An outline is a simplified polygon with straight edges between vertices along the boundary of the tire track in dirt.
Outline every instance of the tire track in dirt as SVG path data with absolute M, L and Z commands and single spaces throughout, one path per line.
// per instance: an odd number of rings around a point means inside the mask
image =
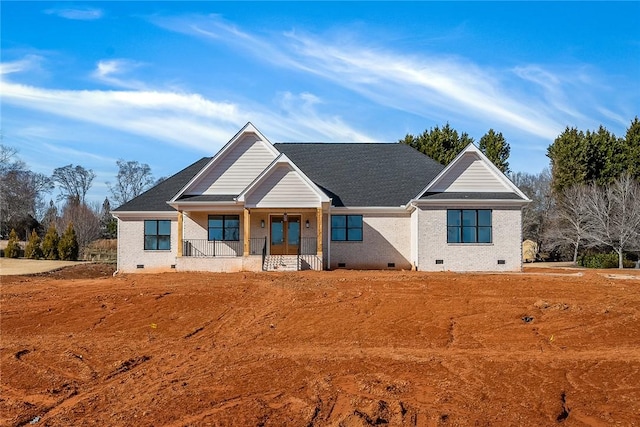
M 615 282 L 602 277 L 568 277 L 342 272 L 318 274 L 232 275 L 182 274 L 119 276 L 116 280 L 67 282 L 49 281 L 11 285 L 15 298 L 2 296 L 2 316 L 11 326 L 0 350 L 4 366 L 30 368 L 1 379 L 5 401 L 0 403 L 6 425 L 15 423 L 17 413 L 38 415 L 42 409 L 51 407 L 40 423 L 51 425 L 73 425 L 88 416 L 97 424 L 202 425 L 206 423 L 252 425 L 365 425 L 372 422 L 393 425 L 554 425 L 566 410 L 565 424 L 629 424 L 640 412 L 640 357 L 637 318 L 640 299 L 631 280 Z M 48 307 L 54 308 L 56 325 L 49 325 Z M 540 299 L 550 305 L 542 311 L 533 305 Z M 37 371 L 51 374 L 31 382 L 27 376 L 37 377 Z M 110 316 L 95 325 L 106 314 L 99 304 L 107 304 Z M 521 320 L 526 314 L 534 318 L 530 324 Z M 71 302 L 73 309 L 55 306 Z M 21 404 L 31 398 L 34 408 Z M 71 384 L 69 374 L 81 379 Z M 20 298 L 29 288 L 30 298 Z

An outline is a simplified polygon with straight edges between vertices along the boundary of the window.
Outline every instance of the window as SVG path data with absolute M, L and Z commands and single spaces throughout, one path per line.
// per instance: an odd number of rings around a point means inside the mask
M 171 220 L 144 220 L 144 250 L 170 250 Z
M 208 240 L 235 241 L 239 241 L 239 230 L 240 224 L 239 215 L 210 215 L 208 218 Z
M 332 241 L 363 241 L 363 219 L 362 215 L 332 215 L 331 220 L 331 234 Z
M 463 210 L 447 210 L 447 243 L 492 243 L 492 210 L 471 210 L 467 209 Z

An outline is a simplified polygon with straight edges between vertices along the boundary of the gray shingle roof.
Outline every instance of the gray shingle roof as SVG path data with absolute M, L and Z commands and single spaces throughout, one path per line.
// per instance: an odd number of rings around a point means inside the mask
M 116 212 L 139 211 L 174 211 L 175 209 L 166 203 L 178 193 L 211 159 L 210 157 L 205 157 L 170 177 L 128 202 L 115 209 Z
M 334 206 L 361 207 L 371 206 L 392 207 L 404 205 L 419 194 L 424 188 L 445 167 L 408 145 L 396 143 L 276 143 L 274 147 L 287 156 L 322 190 L 331 198 Z M 115 212 L 138 211 L 174 211 L 166 202 L 174 197 L 212 158 L 206 156 L 139 196 L 117 208 Z M 427 193 L 422 199 L 521 199 L 518 195 L 511 193 Z M 202 195 L 181 197 L 180 201 L 232 201 L 237 195 Z
M 390 207 L 404 205 L 419 194 L 424 188 L 444 167 L 437 162 L 407 145 L 396 143 L 278 143 L 273 145 L 292 160 L 303 172 L 331 198 L 334 206 L 360 207 L 369 206 Z
M 510 193 L 500 192 L 440 192 L 436 193 L 428 192 L 421 197 L 421 200 L 459 200 L 463 199 L 476 200 L 525 200 L 517 194 L 509 192 Z

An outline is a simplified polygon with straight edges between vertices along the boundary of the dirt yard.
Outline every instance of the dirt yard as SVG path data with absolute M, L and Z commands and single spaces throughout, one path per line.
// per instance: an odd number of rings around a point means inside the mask
M 365 426 L 370 425 L 469 426 L 629 426 L 640 425 L 640 275 L 636 272 L 530 269 L 528 274 L 472 274 L 348 271 L 258 274 L 197 274 L 119 275 L 112 278 L 110 266 L 82 265 L 36 276 L 2 276 L 0 425 L 79 426 L 83 425 L 162 426 Z

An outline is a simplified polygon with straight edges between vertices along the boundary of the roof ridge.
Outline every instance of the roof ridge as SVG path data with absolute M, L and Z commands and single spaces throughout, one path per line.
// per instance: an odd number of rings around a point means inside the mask
M 389 145 L 400 144 L 397 142 L 372 141 L 370 142 L 297 142 L 290 141 L 286 142 L 277 142 L 273 145 L 284 144 L 291 145 L 295 144 L 302 145 L 328 145 L 326 146 L 335 145 Z

